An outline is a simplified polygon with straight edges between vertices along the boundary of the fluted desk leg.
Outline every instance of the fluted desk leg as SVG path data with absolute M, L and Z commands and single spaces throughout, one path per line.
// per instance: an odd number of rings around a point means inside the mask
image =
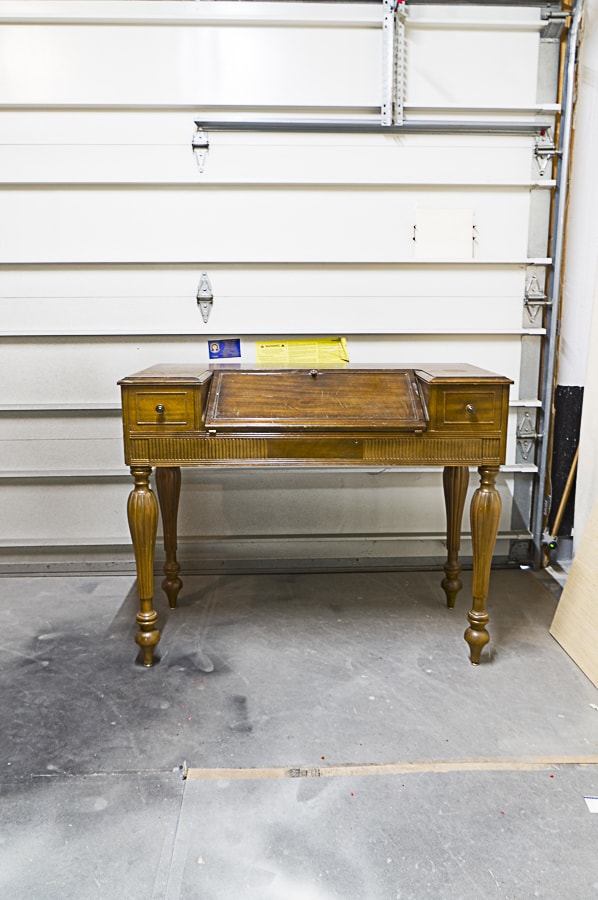
M 136 618 L 139 628 L 135 638 L 143 653 L 143 661 L 146 666 L 152 666 L 154 649 L 160 638 L 160 631 L 156 628 L 157 614 L 153 607 L 153 567 L 158 516 L 158 505 L 154 494 L 149 485 L 151 466 L 133 466 L 130 471 L 135 481 L 135 486 L 129 496 L 127 509 L 129 526 L 134 550 L 137 574 L 137 586 L 140 605 L 140 610 Z
M 444 567 L 445 577 L 442 581 L 441 585 L 445 592 L 448 608 L 454 608 L 456 597 L 463 585 L 459 577 L 461 570 L 459 559 L 460 541 L 463 513 L 466 495 L 469 482 L 469 468 L 465 466 L 445 466 L 443 473 L 443 484 L 447 523 L 447 561 Z
M 500 468 L 493 466 L 482 466 L 478 469 L 480 476 L 480 484 L 472 499 L 471 508 L 471 523 L 473 558 L 473 606 L 468 615 L 469 625 L 464 636 L 470 647 L 470 658 L 473 665 L 479 664 L 481 651 L 490 638 L 486 628 L 489 618 L 486 608 L 492 558 L 499 524 L 501 509 L 501 499 L 495 487 L 495 480 Z
M 180 467 L 156 467 L 156 484 L 163 526 L 165 555 L 166 559 L 163 571 L 165 576 L 162 582 L 162 587 L 167 596 L 170 608 L 176 608 L 177 599 L 183 584 L 179 577 L 180 567 L 176 557 L 177 551 L 177 523 L 178 509 L 181 487 L 181 474 Z

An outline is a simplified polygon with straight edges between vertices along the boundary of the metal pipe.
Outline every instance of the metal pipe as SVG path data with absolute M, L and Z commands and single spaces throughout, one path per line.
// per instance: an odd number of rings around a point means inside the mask
M 542 548 L 545 518 L 547 513 L 545 493 L 546 489 L 549 443 L 548 437 L 552 418 L 552 405 L 556 364 L 556 354 L 558 327 L 560 320 L 561 283 L 564 248 L 564 239 L 570 159 L 573 112 L 575 75 L 580 24 L 584 0 L 575 0 L 572 12 L 571 26 L 568 33 L 563 85 L 562 115 L 559 139 L 559 155 L 557 163 L 557 185 L 555 193 L 555 225 L 552 252 L 553 263 L 548 294 L 552 301 L 546 312 L 546 333 L 543 375 L 541 389 L 542 406 L 540 407 L 537 431 L 543 436 L 537 461 L 539 474 L 532 518 L 533 550 L 534 567 L 540 567 L 542 562 Z
M 569 497 L 574 483 L 578 463 L 579 453 L 579 445 L 575 452 L 574 458 L 571 465 L 561 499 L 553 524 L 552 531 L 554 536 L 558 538 L 558 533 Z

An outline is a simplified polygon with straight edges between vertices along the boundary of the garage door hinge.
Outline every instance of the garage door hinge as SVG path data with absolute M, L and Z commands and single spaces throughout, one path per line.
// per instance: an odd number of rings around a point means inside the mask
M 214 299 L 211 284 L 207 274 L 204 272 L 201 276 L 196 296 L 198 306 L 200 310 L 204 324 L 207 323 L 212 309 Z
M 198 168 L 200 172 L 204 171 L 206 161 L 209 148 L 209 142 L 207 133 L 202 129 L 198 127 L 192 138 L 192 147 Z

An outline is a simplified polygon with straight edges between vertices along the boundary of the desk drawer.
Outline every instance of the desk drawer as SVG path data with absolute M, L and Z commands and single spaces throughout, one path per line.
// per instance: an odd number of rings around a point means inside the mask
M 502 401 L 503 393 L 500 389 L 458 388 L 444 388 L 439 393 L 437 405 L 436 428 L 442 430 L 456 430 L 471 429 L 477 431 L 493 431 L 501 428 Z
M 194 431 L 194 395 L 192 391 L 184 389 L 163 389 L 155 390 L 149 389 L 138 389 L 131 393 L 129 407 L 129 424 L 132 430 L 139 431 L 164 428 L 169 431 Z

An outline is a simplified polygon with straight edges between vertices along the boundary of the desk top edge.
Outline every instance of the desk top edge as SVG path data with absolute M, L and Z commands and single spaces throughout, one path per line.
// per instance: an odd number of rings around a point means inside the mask
M 506 384 L 513 384 L 512 380 L 496 373 L 466 363 L 429 364 L 363 363 L 305 365 L 268 365 L 236 363 L 172 363 L 158 364 L 129 375 L 119 380 L 118 385 L 131 385 L 147 383 L 202 384 L 209 380 L 216 371 L 253 372 L 300 371 L 313 369 L 347 371 L 404 371 L 413 370 L 419 380 L 429 383 L 484 381 Z

